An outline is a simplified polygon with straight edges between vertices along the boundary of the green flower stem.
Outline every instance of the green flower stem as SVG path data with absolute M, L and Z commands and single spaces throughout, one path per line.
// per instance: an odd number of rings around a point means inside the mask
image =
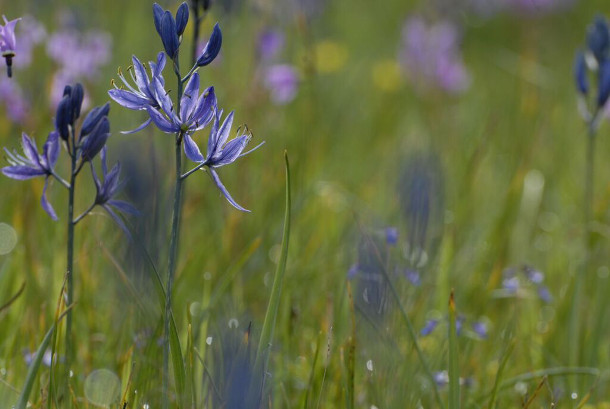
M 169 367 L 170 345 L 170 324 L 172 313 L 172 299 L 173 283 L 176 269 L 182 199 L 182 153 L 181 148 L 183 136 L 183 132 L 177 132 L 175 142 L 175 186 L 173 206 L 172 223 L 168 261 L 168 268 L 164 322 L 163 352 L 162 407 L 166 409 L 169 407 L 168 395 L 169 389 Z M 174 67 L 178 82 L 178 92 L 176 98 L 176 111 L 179 116 L 180 108 L 180 102 L 183 91 L 183 83 L 180 76 L 178 57 L 176 57 Z

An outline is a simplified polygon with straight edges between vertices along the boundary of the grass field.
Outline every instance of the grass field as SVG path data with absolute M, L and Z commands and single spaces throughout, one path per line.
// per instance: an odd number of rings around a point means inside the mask
M 86 109 L 110 102 L 111 135 L 107 142 L 109 162 L 121 161 L 125 185 L 119 196 L 140 210 L 140 217 L 126 217 L 133 241 L 99 207 L 75 226 L 71 378 L 64 380 L 66 319 L 56 320 L 68 301 L 62 295 L 66 265 L 68 194 L 56 180 L 46 193 L 60 220 L 55 223 L 41 208 L 42 178 L 21 182 L 0 176 L 0 409 L 11 408 L 20 398 L 33 357 L 48 330 L 57 325 L 28 396 L 32 408 L 259 408 L 610 408 L 610 327 L 608 323 L 610 260 L 610 169 L 605 158 L 610 149 L 610 128 L 603 118 L 589 156 L 587 125 L 579 112 L 573 70 L 575 53 L 584 48 L 587 29 L 597 13 L 610 14 L 608 3 L 600 0 L 561 2 L 547 10 L 522 9 L 480 13 L 457 1 L 263 0 L 214 0 L 201 25 L 201 38 L 207 40 L 216 21 L 224 34 L 221 53 L 211 65 L 199 69 L 202 86 L 213 85 L 222 109 L 235 111 L 234 127 L 245 123 L 254 135 L 250 145 L 266 144 L 218 172 L 234 199 L 252 213 L 240 212 L 230 205 L 204 171 L 185 179 L 172 307 L 182 356 L 171 355 L 185 366 L 183 381 L 172 364 L 168 393 L 163 392 L 164 309 L 153 268 L 166 282 L 174 190 L 174 139 L 152 125 L 132 136 L 119 133 L 141 124 L 149 115 L 123 108 L 107 96 L 120 66 L 125 74 L 134 54 L 143 61 L 153 60 L 164 47 L 153 23 L 152 3 L 146 1 L 0 1 L 0 11 L 9 19 L 29 15 L 45 27 L 33 47 L 31 64 L 19 65 L 18 49 L 11 80 L 28 109 L 17 110 L 16 91 L 0 81 L 0 146 L 20 150 L 20 134 L 25 131 L 41 146 L 52 129 L 64 81 L 84 83 Z M 429 24 L 451 21 L 458 35 L 450 55 L 463 64 L 465 78 L 455 90 L 442 86 L 442 80 L 408 66 L 414 57 L 405 53 L 405 23 L 419 17 Z M 276 270 L 281 272 L 286 190 L 285 150 L 290 163 L 291 216 L 287 258 L 275 324 L 270 333 L 263 332 Z M 86 167 L 75 200 L 76 215 L 86 209 L 97 194 Z M 191 67 L 193 12 L 181 44 L 181 67 Z M 272 52 L 261 50 L 261 36 L 271 31 L 281 39 Z M 169 60 L 164 74 L 171 98 L 179 93 Z M 81 40 L 83 50 L 70 50 L 70 43 L 53 36 L 61 33 Z M 63 149 L 56 170 L 64 176 L 70 173 L 68 156 Z M 204 152 L 210 126 L 192 136 Z M 289 68 L 284 76 L 271 77 L 271 67 Z M 159 4 L 175 13 L 180 3 L 164 1 Z M 17 23 L 17 37 L 33 24 Z

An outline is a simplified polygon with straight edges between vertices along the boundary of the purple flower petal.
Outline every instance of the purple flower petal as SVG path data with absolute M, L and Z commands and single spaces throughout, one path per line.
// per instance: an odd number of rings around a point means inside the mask
M 172 123 L 168 120 L 160 113 L 155 109 L 149 106 L 146 109 L 155 125 L 162 131 L 168 133 L 174 133 L 179 131 L 180 129 L 178 126 Z
M 6 176 L 13 179 L 20 180 L 25 180 L 44 175 L 47 173 L 41 169 L 36 169 L 28 166 L 22 165 L 17 165 L 15 166 L 2 167 L 2 173 Z
M 201 163 L 205 161 L 205 159 L 201 153 L 197 145 L 187 133 L 184 137 L 184 150 L 187 158 L 196 163 Z
M 238 158 L 245 147 L 248 143 L 250 139 L 250 135 L 243 135 L 228 142 L 222 150 L 217 158 L 214 158 L 214 166 L 218 167 L 234 162 Z
M 246 212 L 250 212 L 250 211 L 242 207 L 238 204 L 236 203 L 222 183 L 217 173 L 214 169 L 209 169 L 209 170 L 214 182 L 218 188 L 232 206 L 241 211 Z
M 22 143 L 23 151 L 32 164 L 40 166 L 39 156 L 36 145 L 34 139 L 29 138 L 28 134 L 22 133 Z
M 109 199 L 108 204 L 118 209 L 120 212 L 132 215 L 138 216 L 140 213 L 133 205 L 125 201 L 119 200 L 110 200 Z
M 109 205 L 103 205 L 102 207 L 107 211 L 110 216 L 121 229 L 125 233 L 129 240 L 132 240 L 132 236 L 129 230 L 126 225 L 123 221 L 120 216 L 115 213 Z
M 121 131 L 122 134 L 131 134 L 136 133 L 145 128 L 152 122 L 152 119 L 149 117 L 147 120 L 136 128 L 132 130 L 128 131 Z
M 58 221 L 59 220 L 52 206 L 48 200 L 46 196 L 46 191 L 48 186 L 48 182 L 49 178 L 47 177 L 45 181 L 45 182 L 41 199 L 41 205 L 43 208 L 47 213 L 54 221 Z
M 185 88 L 181 102 L 180 115 L 182 122 L 186 122 L 189 117 L 190 117 L 193 110 L 199 97 L 199 92 L 200 82 L 198 73 L 194 73 L 191 77 Z
M 108 91 L 109 96 L 116 102 L 122 106 L 129 109 L 136 110 L 141 110 L 145 109 L 148 105 L 148 101 L 142 97 L 139 96 L 129 91 L 118 89 L 113 89 Z

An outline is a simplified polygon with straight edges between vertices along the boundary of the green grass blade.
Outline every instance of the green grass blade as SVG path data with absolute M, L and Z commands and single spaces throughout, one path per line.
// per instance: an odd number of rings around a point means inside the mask
M 490 409 L 494 409 L 497 397 L 498 390 L 504 369 L 513 350 L 516 344 L 514 340 L 512 340 L 506 349 L 504 353 L 500 364 L 497 371 L 496 376 L 490 398 L 489 403 L 487 406 Z
M 449 376 L 449 409 L 460 409 L 460 396 L 459 373 L 459 363 L 458 356 L 459 352 L 457 336 L 456 314 L 456 310 L 453 290 L 452 289 L 449 301 L 449 370 L 448 368 Z
M 280 257 L 275 274 L 269 304 L 266 313 L 264 322 L 257 351 L 255 368 L 259 369 L 261 364 L 264 371 L 267 366 L 269 355 L 268 351 L 271 345 L 280 299 L 284 274 L 286 266 L 290 229 L 291 197 L 289 164 L 287 152 L 285 152 L 286 186 L 286 202 L 284 226 Z
M 43 356 L 49 345 L 55 328 L 55 324 L 53 324 L 46 334 L 37 351 L 28 371 L 25 384 L 22 390 L 17 403 L 14 409 L 25 409 L 27 405 L 30 393 L 31 393 L 40 365 L 41 365 Z

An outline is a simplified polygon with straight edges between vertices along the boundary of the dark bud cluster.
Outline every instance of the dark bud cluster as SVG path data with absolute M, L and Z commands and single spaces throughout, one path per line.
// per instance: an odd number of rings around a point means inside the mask
M 184 32 L 189 18 L 189 8 L 187 3 L 182 3 L 178 9 L 175 18 L 170 11 L 164 9 L 156 3 L 153 6 L 153 12 L 155 28 L 161 38 L 166 53 L 173 61 L 177 56 L 181 40 L 180 38 Z
M 105 105 L 93 108 L 87 115 L 83 122 L 78 135 L 74 134 L 74 142 L 78 142 L 77 149 L 80 149 L 80 156 L 84 162 L 91 161 L 101 150 L 105 145 L 110 133 L 110 125 L 108 119 L 108 115 L 110 106 L 107 102 Z M 57 110 L 55 123 L 58 134 L 66 143 L 69 148 L 73 151 L 72 142 L 70 138 L 71 132 L 76 132 L 76 121 L 80 117 L 82 104 L 84 96 L 84 91 L 82 85 L 78 83 L 72 86 L 68 85 L 64 88 L 63 97 L 58 106 Z
M 610 96 L 610 27 L 606 18 L 598 14 L 593 22 L 588 28 L 586 38 L 586 49 L 578 51 L 575 59 L 574 68 L 575 83 L 579 92 L 585 97 L 588 95 L 590 86 L 589 81 L 589 72 L 595 73 L 597 77 L 597 96 L 595 100 L 596 110 L 602 108 L 606 103 Z

